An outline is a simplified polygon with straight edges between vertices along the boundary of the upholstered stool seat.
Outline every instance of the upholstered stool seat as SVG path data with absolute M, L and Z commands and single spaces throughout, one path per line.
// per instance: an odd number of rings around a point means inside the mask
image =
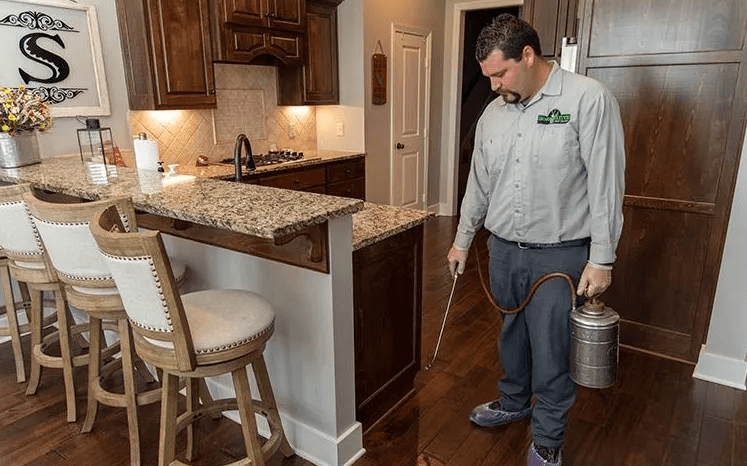
M 92 430 L 98 410 L 99 403 L 127 409 L 132 465 L 137 466 L 141 462 L 137 406 L 160 401 L 160 386 L 138 392 L 134 376 L 135 369 L 147 383 L 155 381 L 142 361 L 135 354 L 129 325 L 121 296 L 90 232 L 89 224 L 94 215 L 111 206 L 116 209 L 124 228 L 137 230 L 135 213 L 130 198 L 124 198 L 83 203 L 65 204 L 47 202 L 37 198 L 33 193 L 26 193 L 23 197 L 32 220 L 45 246 L 58 278 L 64 285 L 66 296 L 70 305 L 88 316 L 90 350 L 89 357 L 87 415 L 81 431 L 88 432 Z M 104 381 L 117 371 L 121 371 L 124 384 L 124 393 L 104 389 Z M 105 346 L 102 329 L 119 332 L 119 341 Z M 173 261 L 172 273 L 183 281 L 186 270 L 185 263 Z M 112 354 L 121 349 L 121 358 L 111 359 Z M 102 360 L 112 359 L 102 367 Z
M 162 390 L 159 453 L 159 465 L 186 464 L 176 458 L 176 436 L 182 430 L 187 429 L 186 461 L 196 458 L 199 432 L 192 424 L 205 415 L 238 409 L 247 456 L 245 460 L 231 463 L 264 466 L 267 458 L 278 450 L 287 457 L 294 454 L 285 436 L 264 360 L 263 350 L 274 330 L 275 311 L 268 301 L 256 293 L 240 290 L 209 290 L 179 295 L 160 234 L 156 231 L 125 233 L 115 209 L 108 208 L 91 222 L 91 230 L 116 283 L 132 326 L 134 345 L 139 356 L 164 372 Z M 231 373 L 236 397 L 199 404 L 199 384 L 202 378 Z M 263 443 L 259 440 L 255 415 L 266 417 L 270 428 L 270 437 Z M 186 378 L 186 412 L 177 415 L 177 402 L 180 378 Z M 252 366 L 260 399 L 253 399 L 247 375 L 247 365 Z

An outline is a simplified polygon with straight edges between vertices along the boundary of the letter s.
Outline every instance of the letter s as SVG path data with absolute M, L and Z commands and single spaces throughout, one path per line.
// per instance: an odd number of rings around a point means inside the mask
M 32 81 L 48 84 L 57 83 L 63 81 L 69 76 L 70 70 L 69 66 L 65 59 L 43 48 L 36 43 L 41 38 L 51 39 L 63 48 L 66 46 L 58 34 L 53 36 L 43 33 L 33 33 L 22 37 L 19 43 L 19 47 L 23 55 L 32 60 L 46 66 L 52 70 L 52 76 L 45 79 L 32 76 L 21 68 L 17 69 L 26 84 Z

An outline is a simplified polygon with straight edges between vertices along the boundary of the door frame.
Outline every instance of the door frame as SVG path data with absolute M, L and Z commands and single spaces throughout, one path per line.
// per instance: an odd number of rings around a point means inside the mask
M 445 76 L 446 81 L 443 89 L 448 89 L 445 101 L 447 109 L 444 113 L 442 145 L 442 158 L 441 177 L 445 182 L 445 200 L 439 207 L 439 214 L 453 216 L 457 213 L 457 205 L 458 173 L 457 166 L 459 151 L 457 134 L 461 112 L 460 100 L 462 83 L 462 74 L 464 29 L 465 16 L 467 11 L 493 8 L 510 7 L 523 7 L 524 0 L 483 0 L 477 1 L 455 3 L 452 12 L 452 28 L 450 49 L 451 59 L 445 67 L 450 70 Z
M 390 39 L 390 49 L 391 65 L 388 71 L 388 81 L 391 85 L 387 95 L 390 103 L 390 124 L 389 131 L 390 139 L 389 166 L 390 170 L 389 187 L 389 204 L 392 204 L 394 197 L 394 159 L 397 153 L 395 146 L 395 84 L 395 62 L 394 58 L 396 42 L 396 34 L 400 32 L 425 37 L 426 53 L 425 58 L 426 62 L 425 66 L 426 70 L 425 83 L 423 130 L 422 134 L 423 142 L 423 177 L 419 195 L 424 207 L 427 207 L 429 150 L 431 97 L 432 57 L 432 30 L 425 29 L 393 22 L 391 26 Z

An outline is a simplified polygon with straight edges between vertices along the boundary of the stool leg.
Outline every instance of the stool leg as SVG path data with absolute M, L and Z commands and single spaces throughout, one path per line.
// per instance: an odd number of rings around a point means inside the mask
M 124 381 L 124 386 L 130 443 L 130 450 L 131 466 L 140 466 L 141 460 L 139 434 L 138 408 L 137 401 L 137 390 L 134 377 L 134 367 L 133 360 L 134 352 L 132 336 L 127 319 L 119 319 L 118 323 L 119 329 L 122 360 L 122 370 Z
M 96 397 L 96 389 L 98 377 L 100 376 L 101 362 L 101 319 L 89 315 L 89 347 L 88 370 L 87 410 L 85 420 L 81 430 L 84 433 L 91 432 L 98 412 L 98 401 Z
M 73 366 L 73 361 L 71 347 L 70 324 L 69 311 L 63 295 L 62 289 L 54 291 L 59 331 L 60 335 L 59 341 L 61 353 L 67 406 L 67 418 L 68 422 L 76 422 L 76 405 Z
M 186 403 L 187 401 L 186 409 L 187 413 L 192 413 L 200 409 L 200 404 L 199 400 L 200 394 L 200 382 L 204 379 L 198 378 L 188 378 L 186 388 L 187 394 Z M 187 440 L 186 457 L 187 461 L 192 462 L 199 454 L 199 443 L 200 431 L 199 426 L 194 426 L 198 421 L 190 423 L 187 427 Z
M 145 383 L 151 383 L 156 381 L 156 379 L 153 375 L 148 369 L 145 363 L 137 355 L 133 353 L 133 366 L 137 373 L 144 379 Z M 129 324 L 128 326 L 128 332 L 129 330 Z
M 33 288 L 30 292 L 31 296 L 31 314 L 30 318 L 31 326 L 31 345 L 32 351 L 30 377 L 26 392 L 26 395 L 34 395 L 38 388 L 40 382 L 41 372 L 41 366 L 34 354 L 35 349 L 41 345 L 42 338 L 41 338 L 43 314 L 43 292 Z
M 277 407 L 266 366 L 263 354 L 260 354 L 259 357 L 252 361 L 252 368 L 254 372 L 261 400 L 268 406 L 268 420 L 272 429 L 274 423 L 279 428 L 281 437 L 282 438 L 279 449 L 284 456 L 288 457 L 295 454 L 286 437 L 284 431 Z
M 8 265 L 3 265 L 0 269 L 0 281 L 2 281 L 2 291 L 6 302 L 5 306 L 8 325 L 15 362 L 17 378 L 17 382 L 21 383 L 26 380 L 24 360 L 21 342 L 21 337 L 19 329 L 15 303 L 15 298 L 13 294 Z
M 257 429 L 254 406 L 251 394 L 246 367 L 242 367 L 233 371 L 232 376 L 239 411 L 241 426 L 248 457 L 251 461 L 253 466 L 265 466 L 265 461 L 260 442 L 257 435 Z
M 207 406 L 212 405 L 214 401 L 204 378 L 199 378 L 200 392 L 200 401 L 203 406 Z M 219 412 L 211 414 L 212 418 L 217 420 L 222 418 L 222 413 Z
M 169 466 L 175 458 L 175 453 L 177 406 L 177 402 L 179 383 L 179 377 L 175 375 L 163 371 L 161 379 L 162 384 L 161 416 L 159 438 L 159 466 Z

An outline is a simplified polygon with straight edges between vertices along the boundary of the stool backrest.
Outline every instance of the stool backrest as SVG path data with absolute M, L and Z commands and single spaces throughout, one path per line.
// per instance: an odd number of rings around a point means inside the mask
M 46 202 L 35 196 L 33 192 L 27 192 L 23 196 L 32 220 L 42 240 L 60 281 L 70 285 L 92 288 L 110 288 L 115 286 L 108 265 L 104 260 L 92 235 L 89 226 L 94 215 L 111 206 L 115 206 L 125 230 L 136 229 L 134 208 L 130 198 L 117 198 L 90 202 L 67 204 Z
M 125 232 L 117 209 L 113 205 L 94 216 L 90 229 L 115 281 L 134 332 L 134 340 L 138 355 L 146 362 L 165 369 L 173 368 L 182 371 L 193 371 L 196 365 L 194 346 L 182 303 L 160 232 L 156 231 Z
M 14 272 L 21 266 L 24 271 L 23 277 L 16 276 L 23 281 L 38 282 L 55 282 L 57 278 L 39 235 L 30 217 L 22 195 L 32 190 L 30 184 L 20 184 L 18 185 L 0 186 L 0 240 L 0 244 L 4 251 L 4 255 L 10 259 L 9 265 Z

